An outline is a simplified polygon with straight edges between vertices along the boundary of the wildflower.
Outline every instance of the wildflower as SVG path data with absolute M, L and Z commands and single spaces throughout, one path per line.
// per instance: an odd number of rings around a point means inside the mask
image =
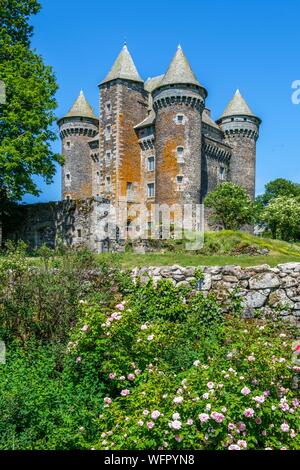
M 245 408 L 244 415 L 244 416 L 248 418 L 252 418 L 253 417 L 255 413 L 253 409 L 251 408 L 247 408 L 246 410 Z
M 195 360 L 193 364 L 195 367 L 199 367 L 200 363 L 200 360 Z
M 283 423 L 280 427 L 281 431 L 284 432 L 289 432 L 290 428 L 288 424 L 287 423 Z
M 120 396 L 124 396 L 124 397 L 129 395 L 130 393 L 131 392 L 127 389 L 123 389 L 125 390 L 122 390 L 120 394 L 122 395 Z
M 140 329 L 142 330 L 146 330 L 148 328 L 147 324 L 142 324 L 144 325 L 141 325 Z
M 107 397 L 104 398 L 104 403 L 109 404 L 109 406 L 112 402 L 111 398 Z
M 158 410 L 154 410 L 151 414 L 152 419 L 156 420 L 161 414 Z
M 125 308 L 123 304 L 121 303 L 116 305 L 116 309 L 121 310 L 119 311 L 123 311 Z
M 246 396 L 251 393 L 251 390 L 247 387 L 245 385 L 241 391 L 241 393 L 245 396 Z
M 155 425 L 155 423 L 151 421 L 147 423 L 147 428 L 151 430 Z
M 199 414 L 199 420 L 203 423 L 207 422 L 210 418 L 208 414 L 204 413 L 200 413 L 202 414 Z
M 81 329 L 81 331 L 86 332 L 88 331 L 89 327 L 88 325 L 84 325 Z
M 153 333 L 151 336 L 150 334 L 147 338 L 148 341 L 152 341 L 154 337 Z

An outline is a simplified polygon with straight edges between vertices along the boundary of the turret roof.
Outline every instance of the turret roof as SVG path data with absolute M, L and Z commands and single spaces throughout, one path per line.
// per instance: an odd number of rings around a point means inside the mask
M 180 45 L 179 45 L 175 54 L 170 64 L 166 73 L 161 81 L 158 85 L 159 87 L 174 84 L 193 84 L 202 87 L 200 83 L 197 79 Z
M 112 67 L 110 71 L 102 83 L 105 83 L 117 79 L 124 79 L 139 82 L 143 82 L 138 72 L 131 55 L 126 45 L 124 45 L 122 49 Z
M 97 119 L 97 118 L 91 106 L 87 100 L 82 90 L 81 90 L 79 95 L 65 117 L 86 117 L 90 118 Z
M 239 90 L 237 90 L 235 94 L 231 100 L 223 113 L 221 117 L 222 118 L 238 115 L 244 115 L 251 116 L 255 117 L 255 116 L 250 108 L 241 94 Z

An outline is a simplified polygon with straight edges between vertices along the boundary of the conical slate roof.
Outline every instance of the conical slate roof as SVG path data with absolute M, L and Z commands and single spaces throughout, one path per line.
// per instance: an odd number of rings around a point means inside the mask
M 86 117 L 90 118 L 97 119 L 97 118 L 91 106 L 88 102 L 82 90 L 81 90 L 79 95 L 65 117 Z
M 177 50 L 173 58 L 165 75 L 161 81 L 158 86 L 160 87 L 173 84 L 193 84 L 202 87 L 192 70 L 190 65 L 180 45 Z
M 102 83 L 105 83 L 117 79 L 124 79 L 139 82 L 143 82 L 138 72 L 134 63 L 131 55 L 126 45 L 124 45 L 110 71 Z
M 250 108 L 241 94 L 239 90 L 237 90 L 235 94 L 229 103 L 221 117 L 222 118 L 228 117 L 231 116 L 240 115 L 255 116 Z

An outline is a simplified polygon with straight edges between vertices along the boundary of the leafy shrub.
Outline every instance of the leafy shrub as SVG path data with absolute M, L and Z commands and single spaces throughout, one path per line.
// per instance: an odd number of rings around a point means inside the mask
M 169 320 L 168 316 L 160 317 L 152 306 L 157 302 L 145 303 L 139 308 L 130 300 L 116 306 L 115 311 L 105 315 L 95 306 L 86 306 L 85 325 L 81 325 L 74 334 L 74 357 L 79 354 L 84 362 L 90 363 L 99 368 L 108 390 L 103 412 L 99 420 L 100 431 L 99 440 L 93 446 L 100 449 L 230 449 L 299 448 L 300 440 L 298 432 L 300 420 L 297 384 L 300 368 L 292 362 L 292 348 L 293 334 L 278 322 L 256 319 L 245 321 L 234 315 L 230 315 L 225 322 L 200 323 L 201 308 L 193 310 L 192 302 L 189 314 L 184 310 L 189 301 L 183 296 L 181 310 L 173 285 L 163 283 L 163 287 L 157 287 L 162 297 L 175 296 L 180 321 Z M 218 307 L 214 299 L 202 297 L 202 304 L 218 312 Z M 136 299 L 144 298 L 145 290 L 154 288 L 148 285 L 137 288 Z

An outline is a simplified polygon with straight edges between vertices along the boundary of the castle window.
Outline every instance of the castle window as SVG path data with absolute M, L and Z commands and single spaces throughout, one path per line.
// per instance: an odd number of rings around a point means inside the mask
M 69 201 L 70 199 L 71 201 L 71 199 L 70 195 L 66 195 L 65 198 L 65 199 Z
M 106 165 L 108 166 L 110 165 L 111 157 L 111 153 L 112 152 L 108 151 L 106 153 Z
M 183 124 L 184 122 L 184 115 L 180 114 L 179 113 L 176 117 L 176 123 L 179 124 Z
M 178 184 L 182 184 L 183 182 L 183 176 L 179 175 L 178 177 L 177 175 L 177 182 Z
M 154 183 L 149 183 L 147 186 L 147 197 L 149 198 L 153 198 L 155 195 L 155 187 Z
M 66 186 L 70 186 L 71 182 L 71 176 L 69 172 L 68 171 L 65 175 L 65 184 Z
M 100 173 L 101 172 L 97 171 L 97 183 L 100 183 Z
M 107 102 L 105 106 L 106 112 L 107 114 L 111 113 L 111 103 L 109 102 Z
M 111 136 L 111 126 L 109 125 L 107 125 L 105 131 L 105 138 L 107 141 L 110 140 Z
M 81 229 L 78 229 L 77 232 L 77 237 L 80 238 L 82 237 L 82 233 Z
M 130 198 L 133 196 L 133 188 L 134 190 L 133 183 L 131 182 L 127 182 L 126 193 L 127 197 Z
M 71 143 L 72 142 L 68 141 L 66 143 L 67 148 L 69 149 L 71 147 Z
M 107 176 L 106 179 L 106 191 L 109 192 L 110 190 L 110 186 L 111 180 L 109 176 Z
M 184 148 L 180 146 L 181 147 L 177 147 L 177 159 L 179 163 L 183 163 L 184 161 Z
M 154 171 L 155 167 L 155 160 L 154 156 L 152 156 L 148 158 L 148 162 L 147 167 L 148 171 Z
M 225 178 L 225 169 L 224 167 L 220 167 L 219 172 L 219 176 L 221 180 L 224 180 Z

